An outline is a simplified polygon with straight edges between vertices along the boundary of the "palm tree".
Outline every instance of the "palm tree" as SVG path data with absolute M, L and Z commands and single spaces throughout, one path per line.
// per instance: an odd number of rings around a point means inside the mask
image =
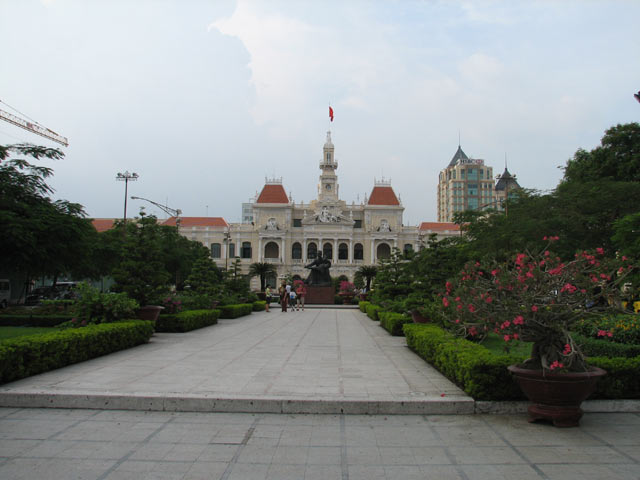
M 273 264 L 266 262 L 257 262 L 251 264 L 249 270 L 249 277 L 260 276 L 260 291 L 263 292 L 265 291 L 266 283 L 266 279 L 269 274 L 277 274 L 277 269 Z
M 372 279 L 377 275 L 378 267 L 374 265 L 363 265 L 358 269 L 356 273 L 358 274 L 366 280 L 366 291 L 369 292 Z

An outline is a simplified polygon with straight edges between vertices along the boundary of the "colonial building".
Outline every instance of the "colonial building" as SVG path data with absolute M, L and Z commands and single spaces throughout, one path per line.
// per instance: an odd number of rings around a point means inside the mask
M 504 209 L 504 201 L 508 195 L 512 197 L 519 186 L 514 176 L 511 175 L 505 167 L 505 171 L 502 175 L 497 177 L 498 181 L 494 184 L 492 167 L 485 165 L 484 160 L 480 159 L 469 158 L 463 151 L 459 145 L 457 150 L 447 167 L 440 172 L 437 194 L 437 209 L 439 222 L 452 222 L 455 213 L 470 210 L 482 210 L 490 208 L 500 210 Z
M 430 234 L 435 233 L 439 238 L 459 234 L 458 226 L 451 223 L 424 223 L 419 227 L 403 226 L 404 208 L 388 180 L 375 181 L 370 195 L 361 202 L 348 204 L 340 198 L 337 172 L 338 165 L 330 131 L 327 134 L 319 166 L 320 173 L 316 198 L 308 203 L 296 203 L 287 195 L 281 178 L 266 179 L 264 186 L 252 204 L 252 221 L 248 223 L 228 223 L 221 218 L 182 217 L 179 228 L 181 234 L 208 246 L 215 261 L 222 268 L 228 267 L 236 256 L 241 260 L 243 271 L 247 273 L 250 263 L 267 262 L 276 265 L 279 277 L 289 274 L 305 279 L 309 272 L 303 267 L 315 258 L 319 250 L 332 261 L 331 276 L 346 275 L 350 280 L 361 265 L 373 265 L 390 256 L 394 247 L 403 250 L 415 250 L 424 247 Z M 172 217 L 164 223 L 176 226 L 176 218 Z M 270 283 L 275 286 L 276 278 L 271 278 Z

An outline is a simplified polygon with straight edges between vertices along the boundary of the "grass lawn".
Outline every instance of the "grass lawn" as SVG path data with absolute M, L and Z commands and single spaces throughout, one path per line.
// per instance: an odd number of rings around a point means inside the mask
M 46 333 L 52 332 L 57 330 L 56 328 L 48 327 L 26 327 L 8 326 L 0 327 L 0 341 L 7 339 L 12 338 L 37 334 Z
M 504 347 L 506 342 L 504 341 L 503 337 L 491 332 L 480 344 L 492 352 L 497 354 L 501 354 L 505 353 Z M 521 355 L 527 357 L 531 354 L 532 342 L 510 342 L 510 353 L 517 355 Z

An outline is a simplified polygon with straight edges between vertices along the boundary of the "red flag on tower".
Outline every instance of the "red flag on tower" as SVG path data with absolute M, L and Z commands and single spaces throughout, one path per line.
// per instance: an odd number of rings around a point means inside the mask
M 331 106 L 329 106 L 329 111 L 330 121 L 333 122 L 334 118 L 334 114 L 333 110 Z

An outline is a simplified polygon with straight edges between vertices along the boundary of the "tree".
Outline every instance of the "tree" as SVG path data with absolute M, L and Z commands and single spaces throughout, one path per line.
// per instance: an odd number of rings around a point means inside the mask
M 371 284 L 372 280 L 376 277 L 378 271 L 378 267 L 374 265 L 364 265 L 359 267 L 356 274 L 365 280 L 365 286 L 367 293 L 371 288 Z
M 54 191 L 45 181 L 54 173 L 51 168 L 31 164 L 23 158 L 10 158 L 10 156 L 26 156 L 38 160 L 44 158 L 60 161 L 64 156 L 60 150 L 26 144 L 18 145 L 0 146 L 0 249 L 3 253 L 3 267 L 17 272 L 24 272 L 28 279 L 43 275 L 52 276 L 55 281 L 60 274 L 80 271 L 86 266 L 90 244 L 95 238 L 95 232 L 81 205 L 63 200 L 54 201 L 49 197 Z
M 222 289 L 223 274 L 207 253 L 196 260 L 186 282 L 190 289 L 190 291 L 198 294 L 213 295 Z
M 273 264 L 266 262 L 257 262 L 251 264 L 249 268 L 249 277 L 259 276 L 260 280 L 260 291 L 264 293 L 266 286 L 266 280 L 269 275 L 273 274 L 277 274 L 277 269 Z
M 151 301 L 157 300 L 159 296 L 168 290 L 169 275 L 162 260 L 161 226 L 157 224 L 156 217 L 152 216 L 146 216 L 141 211 L 141 217 L 137 223 L 128 223 L 121 228 L 126 228 L 126 235 L 120 255 L 120 261 L 113 271 L 112 275 L 116 282 L 112 289 L 118 292 L 125 292 L 142 306 L 146 305 Z
M 631 182 L 640 182 L 640 123 L 619 124 L 607 130 L 601 141 L 601 145 L 588 152 L 582 149 L 578 150 L 568 162 L 564 170 L 564 182 L 585 182 L 605 180 Z
M 627 215 L 619 219 L 614 222 L 614 234 L 612 238 L 612 242 L 618 251 L 623 254 L 638 260 L 640 259 L 640 212 Z

